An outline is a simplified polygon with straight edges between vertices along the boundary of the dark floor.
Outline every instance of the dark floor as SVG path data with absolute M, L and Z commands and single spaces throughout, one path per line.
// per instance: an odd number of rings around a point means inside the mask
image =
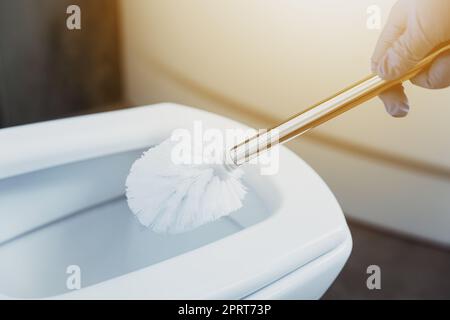
M 324 296 L 323 299 L 450 299 L 450 249 L 434 246 L 369 228 L 358 223 L 349 223 L 353 239 L 353 249 L 350 257 L 342 272 Z M 366 280 L 370 275 L 366 273 L 367 267 L 371 265 L 378 265 L 381 270 L 381 290 L 369 290 L 366 285 Z

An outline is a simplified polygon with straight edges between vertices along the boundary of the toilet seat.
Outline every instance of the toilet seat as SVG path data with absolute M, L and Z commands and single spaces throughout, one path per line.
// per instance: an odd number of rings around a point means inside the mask
M 280 150 L 280 169 L 278 174 L 270 178 L 271 183 L 280 195 L 280 200 L 274 207 L 275 212 L 265 220 L 219 240 L 153 265 L 91 286 L 54 297 L 64 299 L 88 299 L 92 298 L 111 299 L 129 298 L 162 299 L 228 299 L 245 298 L 310 263 L 344 246 L 346 250 L 340 250 L 341 267 L 335 270 L 337 274 L 351 251 L 351 237 L 341 209 L 333 194 L 317 174 L 295 154 L 283 146 Z M 171 129 L 184 126 L 196 120 L 201 120 L 213 127 L 246 127 L 236 122 L 204 111 L 173 104 L 155 105 L 35 124 L 1 130 L 0 135 L 5 156 L 0 157 L 0 180 L 64 164 L 127 151 L 144 149 L 163 140 L 170 134 Z M 264 186 L 257 186 L 264 193 Z

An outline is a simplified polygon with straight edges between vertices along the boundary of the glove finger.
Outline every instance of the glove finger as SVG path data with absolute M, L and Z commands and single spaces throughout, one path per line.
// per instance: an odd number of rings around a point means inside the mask
M 408 99 L 404 91 L 403 85 L 398 85 L 384 92 L 379 95 L 380 99 L 383 101 L 386 110 L 391 116 L 399 118 L 400 117 L 405 117 L 408 113 L 410 109 Z
M 385 79 L 395 79 L 400 77 L 413 67 L 433 49 L 433 46 L 428 42 L 422 43 L 413 36 L 411 31 L 406 31 L 392 46 L 381 59 L 378 65 L 377 73 Z
M 385 79 L 394 79 L 399 77 L 405 73 L 413 67 L 428 54 L 438 45 L 444 41 L 445 29 L 437 23 L 433 24 L 433 17 L 428 7 L 432 7 L 433 2 L 424 1 L 420 1 L 413 5 L 405 6 L 405 10 L 407 15 L 407 19 L 405 32 L 398 38 L 386 52 L 384 56 L 380 59 L 378 66 L 377 73 Z M 434 0 L 434 4 L 438 3 Z M 430 30 L 434 30 L 432 33 Z
M 429 89 L 441 89 L 446 88 L 450 86 L 450 53 L 443 53 L 432 63 L 430 67 L 419 74 L 411 80 L 412 83 L 418 86 Z
M 404 8 L 405 4 L 404 1 L 398 1 L 392 9 L 387 22 L 380 36 L 371 59 L 372 65 L 372 71 L 377 72 L 379 63 L 382 58 L 393 44 L 406 30 L 407 18 L 406 12 L 407 12 Z

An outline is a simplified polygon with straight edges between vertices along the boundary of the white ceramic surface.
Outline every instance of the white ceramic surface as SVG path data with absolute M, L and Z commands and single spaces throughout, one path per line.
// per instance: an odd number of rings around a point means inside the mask
M 172 104 L 150 106 L 40 123 L 0 130 L 0 139 L 4 153 L 0 159 L 0 260 L 8 262 L 0 264 L 0 297 L 26 298 L 30 297 L 63 299 L 120 298 L 154 299 L 177 298 L 199 299 L 204 298 L 317 298 L 321 296 L 340 271 L 351 251 L 351 237 L 341 210 L 335 198 L 321 178 L 297 156 L 286 148 L 280 148 L 280 171 L 275 176 L 259 176 L 257 167 L 246 167 L 246 181 L 251 194 L 243 211 L 175 239 L 158 237 L 139 227 L 129 212 L 123 198 L 123 184 L 129 166 L 142 150 L 167 138 L 173 128 L 190 127 L 195 120 L 202 120 L 205 126 L 223 129 L 245 127 L 241 124 L 207 112 Z M 69 262 L 80 265 L 87 286 L 79 290 L 64 293 L 65 267 Z

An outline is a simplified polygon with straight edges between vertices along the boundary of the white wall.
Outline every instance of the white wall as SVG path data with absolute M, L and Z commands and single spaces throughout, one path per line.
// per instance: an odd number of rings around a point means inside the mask
M 132 104 L 140 104 L 171 100 L 217 111 L 235 118 L 244 118 L 253 125 L 272 124 L 301 110 L 369 73 L 369 60 L 380 31 L 366 29 L 366 9 L 373 4 L 379 5 L 385 19 L 394 0 L 349 0 L 342 2 L 331 0 L 185 0 L 122 0 L 123 15 L 124 69 L 127 97 Z M 300 138 L 292 145 L 325 179 L 333 189 L 348 215 L 361 220 L 442 243 L 450 245 L 450 90 L 428 91 L 407 85 L 413 109 L 408 118 L 399 120 L 386 115 L 380 102 L 374 100 L 317 129 L 310 138 Z M 329 141 L 330 136 L 338 142 Z

